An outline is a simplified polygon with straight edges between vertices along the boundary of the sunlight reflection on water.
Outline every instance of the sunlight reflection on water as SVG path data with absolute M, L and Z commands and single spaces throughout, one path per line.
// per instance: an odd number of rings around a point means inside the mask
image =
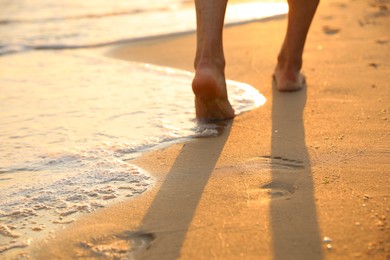
M 44 225 L 40 235 L 47 235 L 60 223 L 71 223 L 75 216 L 94 211 L 110 202 L 136 196 L 144 192 L 154 182 L 150 174 L 127 162 L 145 150 L 166 145 L 193 137 L 218 135 L 218 126 L 214 124 L 198 124 L 194 119 L 193 96 L 191 88 L 192 73 L 180 70 L 146 64 L 127 62 L 71 51 L 38 51 L 1 57 L 2 76 L 0 80 L 0 105 L 1 117 L 0 124 L 2 144 L 0 148 L 0 220 L 4 225 L 0 229 L 13 227 L 18 234 L 19 244 L 27 238 L 36 237 L 37 233 L 30 230 Z M 239 114 L 264 104 L 265 99 L 258 91 L 246 84 L 228 80 L 231 103 Z M 0 245 L 10 243 L 17 238 L 1 236 Z
M 0 6 L 4 11 L 0 13 L 0 27 L 3 36 L 0 40 L 0 54 L 15 53 L 17 54 L 0 56 L 0 139 L 0 234 L 0 253 L 10 245 L 25 245 L 28 238 L 47 236 L 56 226 L 71 223 L 74 217 L 104 207 L 106 203 L 139 195 L 153 184 L 153 179 L 148 173 L 128 162 L 145 151 L 197 136 L 212 136 L 218 134 L 218 126 L 213 124 L 199 125 L 194 119 L 193 95 L 190 89 L 192 73 L 180 70 L 140 63 L 120 61 L 88 54 L 84 51 L 22 51 L 34 49 L 52 49 L 102 45 L 119 41 L 178 32 L 195 30 L 195 17 L 192 2 L 175 0 L 121 1 L 90 0 L 86 1 L 17 0 L 13 1 L 0 1 Z M 286 3 L 274 2 L 260 3 L 248 3 L 228 6 L 226 23 L 236 23 L 254 20 L 285 13 Z M 250 85 L 228 80 L 229 97 L 237 113 L 248 111 L 265 104 L 266 99 Z M 40 233 L 31 230 L 45 224 Z M 10 230 L 19 236 L 3 235 Z
M 196 26 L 194 7 L 186 2 L 177 0 L 151 1 L 142 5 L 139 1 L 114 1 L 110 2 L 104 1 L 58 1 L 54 2 L 41 0 L 38 5 L 35 1 L 14 1 L 8 5 L 3 5 L 6 10 L 0 14 L 0 25 L 3 36 L 0 40 L 0 53 L 9 53 L 32 49 L 49 49 L 89 47 L 117 43 L 132 39 L 182 32 L 194 31 Z M 288 8 L 286 3 L 277 1 L 256 2 L 229 4 L 227 9 L 225 23 L 231 24 L 262 19 L 286 13 Z

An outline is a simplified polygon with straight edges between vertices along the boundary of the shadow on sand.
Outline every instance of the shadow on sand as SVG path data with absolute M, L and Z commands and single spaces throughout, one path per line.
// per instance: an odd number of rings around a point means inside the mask
M 323 259 L 320 232 L 317 220 L 315 201 L 310 158 L 308 152 L 305 142 L 305 132 L 303 120 L 303 112 L 306 102 L 306 88 L 300 91 L 292 93 L 281 93 L 274 88 L 273 89 L 272 113 L 271 170 L 272 182 L 262 187 L 268 189 L 271 196 L 270 209 L 270 216 L 272 235 L 272 242 L 274 259 Z
M 143 219 L 139 229 L 140 235 L 145 237 L 145 241 L 149 240 L 153 245 L 146 249 L 141 247 L 137 250 L 131 253 L 132 258 L 139 259 L 178 259 L 180 255 L 180 251 L 187 232 L 195 213 L 198 204 L 204 189 L 219 158 L 230 132 L 232 121 L 225 123 L 219 137 L 205 138 L 199 138 L 187 143 L 183 146 L 172 167 L 161 186 L 155 198 Z M 160 225 L 164 222 L 164 226 Z
M 310 159 L 305 141 L 305 133 L 303 121 L 303 112 L 306 102 L 306 89 L 296 92 L 287 94 L 279 92 L 273 89 L 271 156 L 265 156 L 271 163 L 272 181 L 261 188 L 268 190 L 271 197 L 270 206 L 270 221 L 272 236 L 273 259 L 323 259 L 322 246 L 317 218 Z M 131 258 L 140 259 L 178 259 L 186 235 L 205 187 L 214 169 L 229 135 L 232 122 L 229 122 L 219 137 L 197 139 L 185 144 L 182 148 L 166 178 L 163 182 L 152 204 L 145 215 L 136 236 L 143 242 L 131 254 Z

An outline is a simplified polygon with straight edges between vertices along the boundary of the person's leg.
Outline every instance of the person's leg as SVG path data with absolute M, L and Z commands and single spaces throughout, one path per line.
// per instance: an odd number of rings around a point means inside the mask
M 288 0 L 289 7 L 287 33 L 278 57 L 278 62 L 275 70 L 274 77 L 277 89 L 281 91 L 295 91 L 301 89 L 305 84 L 305 77 L 301 74 L 302 60 L 302 55 L 308 31 L 316 10 L 320 0 Z
M 197 46 L 196 55 L 194 63 L 195 71 L 195 76 L 192 83 L 192 88 L 195 95 L 196 118 L 208 120 L 219 120 L 233 118 L 235 113 L 228 100 L 224 71 L 225 67 L 225 61 L 223 49 L 222 33 L 227 0 L 195 0 L 197 20 Z

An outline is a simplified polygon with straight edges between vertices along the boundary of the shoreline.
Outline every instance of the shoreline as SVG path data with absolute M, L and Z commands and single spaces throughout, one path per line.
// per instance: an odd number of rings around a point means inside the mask
M 389 135 L 388 112 L 390 69 L 389 58 L 390 38 L 384 38 L 390 14 L 375 16 L 380 6 L 344 0 L 340 2 L 331 0 L 321 4 L 311 30 L 306 48 L 304 70 L 308 79 L 308 87 L 302 91 L 286 95 L 273 90 L 271 83 L 272 67 L 282 39 L 286 20 L 274 20 L 261 23 L 256 22 L 230 27 L 225 30 L 225 49 L 227 61 L 226 77 L 255 86 L 268 100 L 264 106 L 243 114 L 227 124 L 221 136 L 214 138 L 202 138 L 170 146 L 161 150 L 148 152 L 131 162 L 155 176 L 156 184 L 141 196 L 129 201 L 119 203 L 82 218 L 61 232 L 51 241 L 33 245 L 32 256 L 39 259 L 52 258 L 115 256 L 124 257 L 130 255 L 147 259 L 204 259 L 265 258 L 319 259 L 328 258 L 344 259 L 353 257 L 386 259 L 390 254 L 388 241 L 389 195 L 388 189 L 390 181 L 386 174 L 388 170 Z M 138 42 L 109 51 L 109 56 L 124 59 L 178 68 L 192 71 L 192 58 L 195 46 L 194 34 Z M 327 28 L 338 32 L 329 34 Z M 280 32 L 271 39 L 270 34 Z

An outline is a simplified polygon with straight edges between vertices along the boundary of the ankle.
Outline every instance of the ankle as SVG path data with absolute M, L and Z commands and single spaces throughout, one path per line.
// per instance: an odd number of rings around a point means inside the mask
M 282 71 L 289 71 L 298 72 L 301 70 L 302 66 L 302 60 L 301 56 L 295 57 L 287 56 L 281 53 L 278 57 L 277 68 L 278 69 Z
M 225 68 L 225 62 L 221 61 L 214 60 L 212 61 L 205 61 L 203 60 L 198 62 L 195 69 L 197 70 L 200 69 L 210 69 L 219 71 L 223 72 Z
M 197 54 L 194 61 L 194 68 L 197 69 L 198 67 L 202 67 L 215 68 L 224 71 L 226 62 L 225 63 L 225 59 L 223 53 L 219 55 L 209 55 L 203 54 L 199 55 Z

